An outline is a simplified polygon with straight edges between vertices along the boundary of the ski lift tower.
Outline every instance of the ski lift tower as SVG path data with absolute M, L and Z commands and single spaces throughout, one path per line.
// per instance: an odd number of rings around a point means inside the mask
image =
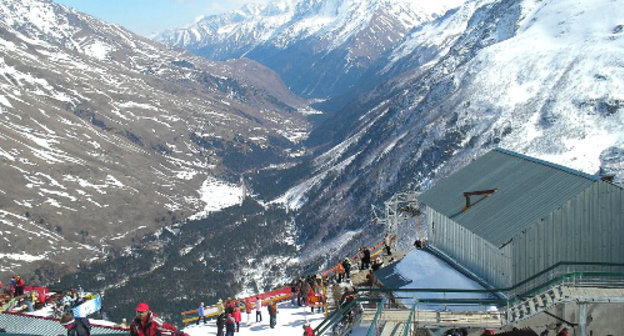
M 419 191 L 414 191 L 412 192 L 398 193 L 392 196 L 388 201 L 384 202 L 385 206 L 385 217 L 383 221 L 381 221 L 386 227 L 386 231 L 392 236 L 396 236 L 399 223 L 403 220 L 399 217 L 403 213 L 407 213 L 410 217 L 414 217 L 420 215 L 420 205 L 417 197 L 423 192 Z

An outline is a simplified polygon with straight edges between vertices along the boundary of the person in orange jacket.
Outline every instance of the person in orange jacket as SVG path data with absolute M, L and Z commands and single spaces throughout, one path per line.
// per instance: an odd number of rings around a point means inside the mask
M 310 288 L 310 289 L 307 295 L 307 301 L 306 301 L 310 307 L 312 314 L 314 311 L 314 306 L 315 306 L 317 302 L 316 298 L 316 294 L 313 288 Z
M 345 274 L 345 270 L 343 265 L 342 262 L 339 262 L 337 266 L 338 279 L 338 283 L 341 283 L 344 275 Z

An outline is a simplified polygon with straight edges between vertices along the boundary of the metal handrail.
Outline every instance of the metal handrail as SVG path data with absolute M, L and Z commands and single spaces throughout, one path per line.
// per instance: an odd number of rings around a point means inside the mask
M 336 324 L 337 321 L 340 321 L 340 319 L 353 309 L 357 303 L 357 301 L 353 300 L 343 307 L 337 310 L 328 318 L 322 321 L 314 330 L 314 335 L 322 336 L 329 328 Z
M 478 289 L 435 288 L 356 288 L 355 292 L 379 292 L 383 293 L 392 292 L 412 292 L 435 293 L 490 293 L 498 296 L 497 293 L 509 293 L 519 288 L 529 282 L 561 266 L 597 266 L 624 267 L 624 263 L 590 262 L 559 262 L 547 268 L 542 271 L 519 282 L 514 286 L 502 288 Z M 620 276 L 624 277 L 624 272 L 582 272 L 579 271 L 566 273 L 544 283 L 537 287 L 507 299 L 507 301 L 511 301 L 516 298 L 522 298 L 553 284 L 571 279 L 578 279 L 584 276 L 611 277 L 616 277 Z M 436 299 L 439 300 L 456 300 L 454 299 Z
M 414 305 L 413 305 L 409 316 L 405 326 L 404 329 L 403 336 L 407 336 L 411 326 L 411 322 L 415 313 L 416 308 L 417 304 L 415 302 Z
M 382 298 L 381 301 L 378 306 L 377 311 L 369 328 L 367 334 L 367 336 L 372 336 L 372 332 L 374 331 L 376 327 L 376 323 L 381 314 L 381 310 L 382 311 L 385 304 L 386 300 L 385 298 Z
M 590 277 L 612 278 L 613 277 L 624 277 L 624 272 L 595 272 L 574 272 L 566 273 L 548 281 L 535 288 L 510 298 L 496 298 L 490 299 L 468 298 L 429 298 L 419 299 L 417 303 L 454 304 L 471 304 L 507 306 L 513 301 L 532 296 L 532 294 L 558 283 L 570 282 L 581 283 L 578 279 Z M 448 293 L 488 293 L 498 296 L 498 293 L 510 292 L 537 278 L 542 275 L 562 266 L 576 266 L 580 265 L 589 266 L 613 266 L 617 267 L 624 266 L 624 263 L 601 263 L 560 262 L 518 283 L 514 286 L 505 288 L 475 289 L 437 288 L 355 288 L 355 293 L 368 292 L 377 292 L 381 293 L 396 292 Z M 341 308 L 315 328 L 315 335 L 322 335 L 345 315 L 353 309 L 357 302 L 366 301 L 376 301 L 380 302 L 375 316 L 367 333 L 368 336 L 375 330 L 377 322 L 380 316 L 386 302 L 386 298 L 366 298 L 360 297 Z M 408 325 L 405 330 L 409 331 L 409 326 L 414 315 L 416 305 L 414 305 L 408 319 Z

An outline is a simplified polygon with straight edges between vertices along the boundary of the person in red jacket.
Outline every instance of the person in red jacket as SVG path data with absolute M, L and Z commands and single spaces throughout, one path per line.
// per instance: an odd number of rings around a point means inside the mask
M 240 323 L 242 319 L 241 316 L 241 312 L 239 307 L 237 305 L 234 309 L 234 311 L 233 315 L 235 320 L 236 326 L 236 332 L 239 332 L 240 327 Z
M 310 325 L 306 323 L 303 327 L 304 331 L 304 336 L 314 336 L 314 331 L 310 326 Z
M 251 322 L 251 315 L 253 310 L 253 306 L 250 300 L 250 298 L 246 298 L 245 301 L 245 309 L 247 316 L 247 320 L 246 325 L 249 326 Z
M 130 326 L 130 336 L 170 336 L 177 335 L 175 326 L 165 322 L 159 318 L 152 312 L 150 310 L 149 306 L 145 303 L 140 303 L 135 310 L 137 314 Z
M 226 332 L 225 336 L 234 336 L 235 328 L 235 320 L 232 314 L 227 314 L 227 317 L 225 321 Z
M 15 296 L 25 295 L 24 294 L 25 281 L 18 275 L 16 276 L 15 277 L 16 282 L 15 289 Z

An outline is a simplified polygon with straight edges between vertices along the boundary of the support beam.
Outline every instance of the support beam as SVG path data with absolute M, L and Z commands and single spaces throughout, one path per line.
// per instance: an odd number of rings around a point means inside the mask
M 578 303 L 579 313 L 579 335 L 577 336 L 585 336 L 587 335 L 586 330 L 587 324 L 586 326 L 587 316 L 587 303 L 585 302 L 580 302 Z

